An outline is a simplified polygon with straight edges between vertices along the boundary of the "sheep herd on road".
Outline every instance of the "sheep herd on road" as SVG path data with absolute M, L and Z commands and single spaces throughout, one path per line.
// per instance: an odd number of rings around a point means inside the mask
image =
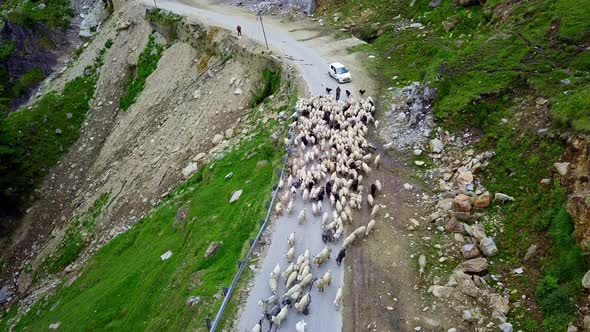
M 306 224 L 310 210 L 312 217 L 321 217 L 321 230 L 319 235 L 327 246 L 311 258 L 309 249 L 296 257 L 295 247 L 296 237 L 295 231 L 287 237 L 288 249 L 284 256 L 288 268 L 282 271 L 280 261 L 269 275 L 269 286 L 272 294 L 269 298 L 259 300 L 258 304 L 264 312 L 263 317 L 251 331 L 256 332 L 262 331 L 264 320 L 269 321 L 269 332 L 273 326 L 278 329 L 293 309 L 303 315 L 309 314 L 312 288 L 315 282 L 319 294 L 332 285 L 332 274 L 329 269 L 323 276 L 314 276 L 312 269 L 317 269 L 332 258 L 332 245 L 336 245 L 344 235 L 346 225 L 353 225 L 353 211 L 361 209 L 364 196 L 372 218 L 376 217 L 379 212 L 379 205 L 374 203 L 382 184 L 377 180 L 366 189 L 363 185 L 363 178 L 380 165 L 380 154 L 373 155 L 369 152 L 375 150 L 365 139 L 369 124 L 375 125 L 375 106 L 371 98 L 341 102 L 327 96 L 317 96 L 307 99 L 300 99 L 297 104 L 290 138 L 285 138 L 285 144 L 292 150 L 287 170 L 288 177 L 279 181 L 280 198 L 275 207 L 275 214 L 294 214 L 294 200 L 299 196 L 307 206 L 298 211 L 297 217 L 298 225 Z M 350 247 L 359 239 L 369 236 L 376 222 L 372 219 L 365 225 L 359 226 L 344 238 L 335 260 L 339 266 L 345 255 L 345 250 Z M 337 309 L 341 306 L 343 286 L 339 286 L 333 302 Z M 305 330 L 306 321 L 302 320 L 296 324 L 296 331 L 301 332 Z M 280 296 L 278 291 L 281 281 L 285 286 L 286 292 Z M 312 236 L 312 233 L 299 236 Z

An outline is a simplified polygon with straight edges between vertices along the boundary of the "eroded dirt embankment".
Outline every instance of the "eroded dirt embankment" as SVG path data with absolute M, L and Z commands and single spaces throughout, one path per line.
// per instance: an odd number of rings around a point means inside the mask
M 115 13 L 73 66 L 43 90 L 47 91 L 59 91 L 65 83 L 82 74 L 102 50 L 106 50 L 93 101 L 78 140 L 51 171 L 11 242 L 5 245 L 4 254 L 8 263 L 3 275 L 3 284 L 28 294 L 31 287 L 31 277 L 47 257 L 55 253 L 72 221 L 89 209 L 103 193 L 111 194 L 105 209 L 97 221 L 94 234 L 87 235 L 92 240 L 78 260 L 65 269 L 69 277 L 75 277 L 82 261 L 99 247 L 138 221 L 174 187 L 192 174 L 213 153 L 220 151 L 241 133 L 246 133 L 251 129 L 239 120 L 249 111 L 253 93 L 261 84 L 262 70 L 284 71 L 279 62 L 264 53 L 259 46 L 245 39 L 238 39 L 226 31 L 184 19 L 169 25 L 148 21 L 144 6 L 130 5 Z M 126 111 L 119 109 L 119 100 L 125 91 L 129 76 L 134 73 L 138 59 L 153 31 L 157 40 L 168 45 L 158 63 L 157 69 L 149 76 L 135 103 Z M 105 48 L 105 43 L 112 43 L 111 48 Z

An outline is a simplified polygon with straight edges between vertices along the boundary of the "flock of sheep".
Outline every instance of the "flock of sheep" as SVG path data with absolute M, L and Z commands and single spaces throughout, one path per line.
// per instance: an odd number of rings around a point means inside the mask
M 269 276 L 269 286 L 273 295 L 257 302 L 263 311 L 263 315 L 251 332 L 262 332 L 264 320 L 269 321 L 269 332 L 274 325 L 277 330 L 293 308 L 301 314 L 309 314 L 312 287 L 315 283 L 319 293 L 323 293 L 325 288 L 332 286 L 332 274 L 329 269 L 323 276 L 314 276 L 312 270 L 329 261 L 332 255 L 332 244 L 337 244 L 343 235 L 345 224 L 352 225 L 353 210 L 361 208 L 365 196 L 373 217 L 379 212 L 379 205 L 373 205 L 375 196 L 381 189 L 381 183 L 377 181 L 366 188 L 362 185 L 363 177 L 379 166 L 381 156 L 368 153 L 372 148 L 365 138 L 369 124 L 379 125 L 374 119 L 375 107 L 372 98 L 341 102 L 327 96 L 316 96 L 309 99 L 298 100 L 292 125 L 292 137 L 285 139 L 285 144 L 292 149 L 291 159 L 288 165 L 288 178 L 280 181 L 278 188 L 282 193 L 275 207 L 276 215 L 293 214 L 294 201 L 299 195 L 307 206 L 298 211 L 298 224 L 305 224 L 310 203 L 312 216 L 321 216 L 321 230 L 319 234 L 327 246 L 312 258 L 308 249 L 296 258 L 295 252 L 296 232 L 290 234 L 287 240 L 289 249 L 284 256 L 289 267 L 282 271 L 279 262 Z M 368 236 L 375 225 L 375 219 L 357 228 L 344 238 L 336 260 L 339 266 L 344 257 L 346 248 L 350 247 L 357 239 Z M 337 309 L 341 306 L 343 287 L 339 286 L 333 302 Z M 305 321 L 301 320 L 296 325 L 296 332 L 305 332 Z M 284 282 L 286 293 L 279 295 L 279 282 Z

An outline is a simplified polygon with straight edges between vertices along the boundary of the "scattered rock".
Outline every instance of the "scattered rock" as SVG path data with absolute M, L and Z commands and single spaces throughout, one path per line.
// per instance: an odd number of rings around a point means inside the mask
M 192 175 L 198 170 L 198 164 L 195 162 L 189 162 L 189 163 L 186 167 L 182 169 L 182 174 L 185 179 L 187 179 Z
M 501 193 L 496 193 L 494 197 L 494 201 L 501 202 L 501 203 L 514 201 L 514 198 L 508 195 Z
M 488 191 L 485 192 L 477 197 L 474 201 L 473 205 L 477 208 L 483 209 L 488 207 L 490 205 L 491 199 L 491 195 Z
M 243 190 L 239 189 L 241 190 L 234 191 L 231 196 L 230 201 L 229 203 L 231 204 L 237 201 L 240 197 L 243 191 Z
M 192 307 L 199 302 L 201 298 L 198 296 L 190 296 L 187 300 L 186 302 L 187 306 Z
M 23 271 L 22 271 L 19 276 L 18 281 L 18 290 L 17 288 L 18 293 L 22 294 L 26 292 L 31 285 L 32 283 L 32 278 L 30 274 Z
M 413 188 L 413 186 L 412 185 L 408 183 L 404 183 L 403 185 L 404 189 L 408 190 L 412 190 Z
M 429 144 L 430 150 L 433 153 L 440 153 L 443 151 L 444 147 L 444 143 L 439 139 L 432 139 Z
M 456 267 L 455 270 L 467 273 L 479 273 L 488 269 L 488 263 L 486 258 L 479 257 L 481 258 L 474 258 L 463 262 Z
M 489 305 L 492 310 L 492 317 L 497 319 L 501 321 L 506 321 L 506 315 L 510 309 L 509 300 L 507 297 L 502 296 L 498 294 L 491 294 L 489 297 Z
M 116 29 L 119 31 L 128 29 L 133 23 L 132 21 L 124 20 L 122 21 L 118 21 Z
M 480 241 L 479 247 L 482 253 L 486 256 L 491 257 L 497 254 L 498 250 L 496 245 L 494 241 L 491 237 L 486 237 Z
M 172 256 L 172 252 L 170 250 L 166 251 L 164 254 L 163 253 L 160 257 L 162 261 L 166 261 L 167 260 Z
M 498 328 L 503 332 L 511 332 L 513 331 L 513 327 L 511 323 L 505 322 L 503 323 L 498 325 Z
M 441 0 L 432 0 L 429 2 L 429 6 L 433 8 L 437 7 L 441 4 Z
M 62 322 L 55 322 L 57 323 L 53 323 L 49 325 L 49 329 L 54 330 L 58 329 L 60 327 L 61 323 Z
M 451 233 L 464 233 L 465 231 L 464 225 L 456 220 L 455 218 L 450 218 L 445 227 L 446 230 Z
M 584 288 L 590 289 L 590 270 L 586 272 L 582 279 L 582 284 Z
M 225 131 L 225 138 L 228 139 L 232 138 L 234 134 L 234 132 L 232 128 L 230 128 Z
M 454 210 L 458 211 L 469 212 L 471 209 L 471 197 L 468 196 L 464 194 L 458 194 L 453 200 L 452 206 Z
M 193 161 L 197 162 L 203 159 L 206 155 L 206 153 L 202 152 L 200 153 L 198 153 L 193 159 Z
M 232 178 L 233 176 L 233 172 L 231 172 L 227 174 L 224 178 L 226 180 L 228 180 Z
M 223 135 L 219 134 L 216 134 L 213 138 L 212 143 L 215 145 L 217 145 L 223 141 Z
M 234 95 L 240 95 L 242 94 L 242 90 L 240 88 L 236 88 L 234 91 Z
M 7 286 L 3 286 L 0 290 L 0 304 L 3 304 L 7 302 L 9 298 L 13 295 L 13 293 Z
M 524 257 L 524 261 L 527 261 L 533 257 L 536 253 L 538 246 L 537 244 L 532 244 L 527 250 L 527 251 Z
M 569 170 L 569 167 L 570 163 L 568 162 L 557 162 L 559 163 L 554 163 L 554 167 L 560 176 L 566 176 Z
M 418 160 L 414 161 L 415 165 L 420 166 L 424 166 L 425 164 L 425 162 L 423 161 Z
M 461 252 L 464 258 L 469 259 L 477 257 L 480 253 L 478 247 L 473 243 L 468 243 L 470 244 L 466 244 L 461 248 Z
M 63 131 L 61 130 L 63 129 L 58 128 L 56 130 L 55 128 L 55 133 L 59 135 L 61 135 Z
M 257 168 L 262 168 L 266 166 L 267 164 L 268 166 L 269 161 L 267 160 L 261 160 L 257 162 L 256 167 Z
M 220 245 L 221 244 L 217 241 L 212 241 L 214 242 L 211 242 L 204 255 L 204 258 L 207 259 L 214 255 L 217 251 Z
M 488 236 L 486 235 L 485 231 L 485 227 L 481 224 L 476 224 L 471 226 L 469 225 L 464 225 L 466 231 L 470 236 L 474 237 L 477 241 L 481 241 Z
M 413 153 L 415 156 L 419 156 L 422 155 L 423 151 L 420 149 L 415 149 L 414 151 L 413 149 Z
M 450 297 L 453 292 L 454 289 L 451 287 L 436 285 L 434 285 L 429 288 L 428 292 L 433 294 L 435 297 L 440 298 L 446 298 Z

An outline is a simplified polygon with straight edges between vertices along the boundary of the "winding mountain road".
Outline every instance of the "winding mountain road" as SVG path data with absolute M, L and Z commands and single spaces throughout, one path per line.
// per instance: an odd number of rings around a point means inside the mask
M 292 63 L 307 84 L 309 94 L 316 95 L 326 93 L 326 86 L 335 90 L 339 84 L 328 75 L 329 63 L 336 61 L 342 62 L 350 68 L 353 76 L 353 82 L 341 85 L 341 98 L 346 99 L 345 89 L 351 91 L 355 95 L 359 89 L 367 89 L 367 96 L 371 93 L 370 79 L 360 62 L 362 56 L 366 59 L 366 55 L 350 54 L 348 48 L 364 43 L 356 38 L 336 39 L 332 31 L 306 19 L 300 22 L 287 22 L 275 17 L 264 17 L 264 24 L 268 43 L 274 54 L 284 60 Z M 275 216 L 270 227 L 272 231 L 271 240 L 263 259 L 258 265 L 251 288 L 234 327 L 235 332 L 250 331 L 259 320 L 262 313 L 261 307 L 257 305 L 258 300 L 272 296 L 269 286 L 269 275 L 278 262 L 283 272 L 289 264 L 284 256 L 288 250 L 287 238 L 291 232 L 296 232 L 295 259 L 309 248 L 311 259 L 321 251 L 325 246 L 321 239 L 321 217 L 311 215 L 311 203 L 304 203 L 298 194 L 292 215 Z M 342 315 L 333 303 L 338 287 L 343 286 L 345 265 L 337 266 L 334 260 L 341 247 L 340 243 L 332 246 L 332 256 L 328 262 L 319 267 L 314 264 L 311 271 L 315 277 L 320 278 L 329 269 L 332 274 L 332 285 L 320 294 L 314 284 L 311 294 L 310 315 L 304 315 L 291 308 L 288 317 L 281 327 L 282 331 L 295 331 L 295 325 L 303 319 L 306 323 L 306 331 L 342 331 Z M 239 24 L 242 28 L 243 38 L 250 38 L 263 45 L 265 41 L 260 23 L 255 14 L 242 8 L 214 4 L 192 0 L 180 0 L 176 1 L 158 0 L 157 7 L 187 17 L 193 17 L 208 25 L 221 27 L 234 31 Z M 307 208 L 307 220 L 303 226 L 298 224 L 298 214 L 304 207 Z M 285 292 L 285 281 L 282 277 L 279 281 L 279 295 Z M 329 203 L 325 201 L 323 212 L 332 212 Z M 144 0 L 145 5 L 153 5 L 152 0 Z M 266 322 L 262 330 L 269 329 Z

